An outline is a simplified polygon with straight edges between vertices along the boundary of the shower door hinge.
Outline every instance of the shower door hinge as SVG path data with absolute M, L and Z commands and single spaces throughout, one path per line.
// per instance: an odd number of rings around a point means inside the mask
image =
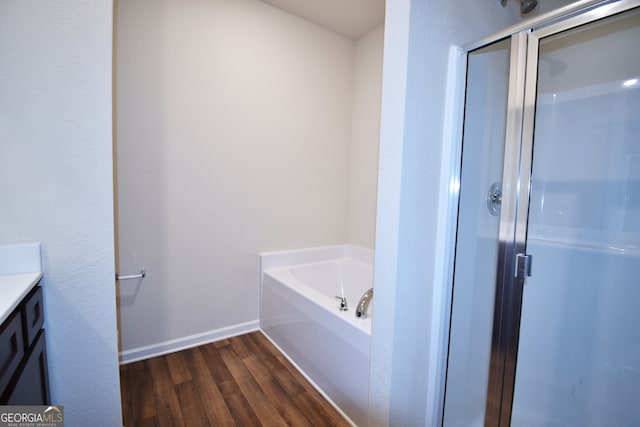
M 520 253 L 516 255 L 515 277 L 520 279 L 524 279 L 531 276 L 531 259 L 532 259 L 531 255 Z

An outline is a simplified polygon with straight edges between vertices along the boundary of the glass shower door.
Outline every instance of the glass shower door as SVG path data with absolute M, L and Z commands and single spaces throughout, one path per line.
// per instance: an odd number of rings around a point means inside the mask
M 533 32 L 529 39 L 523 146 L 523 153 L 532 153 L 526 253 L 531 256 L 531 277 L 526 278 L 523 294 L 511 426 L 640 426 L 640 63 L 640 9 L 633 9 L 602 19 L 578 18 Z
M 498 204 L 489 209 L 486 197 L 493 184 L 501 182 L 505 147 L 505 130 L 508 112 L 508 89 L 510 69 L 511 39 L 507 38 L 468 53 L 465 104 L 457 234 L 451 324 L 444 418 L 444 426 L 472 427 L 484 425 L 484 417 L 487 395 L 487 380 L 489 373 L 490 348 L 493 323 L 493 302 L 496 280 L 496 264 L 498 260 L 498 240 L 500 221 Z

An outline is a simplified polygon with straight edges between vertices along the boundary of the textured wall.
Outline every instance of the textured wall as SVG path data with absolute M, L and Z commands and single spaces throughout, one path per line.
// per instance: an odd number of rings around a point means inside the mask
M 0 243 L 23 241 L 42 241 L 44 277 L 43 281 L 50 381 L 53 404 L 64 405 L 67 425 L 121 425 L 114 276 L 112 151 L 112 0 L 82 2 L 61 0 L 54 2 L 5 1 L 0 4 L 0 156 Z

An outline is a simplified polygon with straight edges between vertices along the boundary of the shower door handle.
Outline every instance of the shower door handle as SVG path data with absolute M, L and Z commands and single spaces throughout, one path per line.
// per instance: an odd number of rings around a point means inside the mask
M 514 276 L 515 278 L 524 279 L 531 276 L 531 259 L 532 259 L 531 255 L 520 253 L 516 254 L 516 259 Z

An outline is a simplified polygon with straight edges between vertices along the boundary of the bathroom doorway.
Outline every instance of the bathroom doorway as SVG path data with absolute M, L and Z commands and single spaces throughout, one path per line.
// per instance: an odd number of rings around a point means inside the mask
M 348 15 L 345 2 L 331 2 L 335 7 L 322 21 L 312 22 L 314 6 L 291 0 L 250 1 L 146 0 L 117 0 L 115 16 L 115 91 L 117 271 L 128 279 L 118 283 L 118 305 L 121 363 L 127 363 L 259 328 L 260 269 L 258 253 L 349 243 L 374 249 L 378 151 L 384 30 L 384 0 L 351 2 Z M 325 20 L 346 25 L 335 27 Z
M 637 397 L 640 393 L 640 312 L 636 309 L 640 294 L 636 272 L 640 257 L 640 56 L 636 55 L 640 31 L 640 1 L 594 2 L 580 10 L 568 8 L 555 15 L 499 37 L 466 47 L 467 68 L 455 266 L 443 426 L 560 426 L 637 425 L 640 419 Z

